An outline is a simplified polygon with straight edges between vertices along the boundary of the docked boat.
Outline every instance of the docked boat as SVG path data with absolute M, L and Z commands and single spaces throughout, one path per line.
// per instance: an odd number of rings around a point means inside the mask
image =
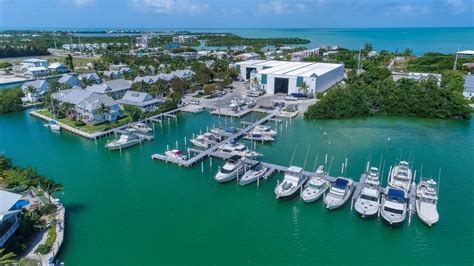
M 215 176 L 215 180 L 222 183 L 230 181 L 234 179 L 244 171 L 244 162 L 241 156 L 234 155 L 227 159 L 225 164 L 224 165 Z
M 381 206 L 381 215 L 388 224 L 392 226 L 398 225 L 403 223 L 407 215 L 407 192 L 403 189 L 387 187 L 385 195 L 383 198 Z
M 148 133 L 152 131 L 153 129 L 147 126 L 146 124 L 141 122 L 137 122 L 137 123 L 132 124 L 130 128 L 134 129 L 138 132 L 144 133 Z
M 228 154 L 233 155 L 237 155 L 243 157 L 253 158 L 256 157 L 261 156 L 263 155 L 254 151 L 248 150 L 248 148 L 244 145 L 235 141 L 231 141 L 233 142 L 222 144 L 217 150 L 217 152 L 225 153 Z
M 321 165 L 316 171 L 315 175 L 309 178 L 309 180 L 306 184 L 301 194 L 301 197 L 304 202 L 309 203 L 317 201 L 326 192 L 329 187 L 329 183 L 328 181 L 324 179 L 325 174 L 323 165 L 322 167 Z
M 246 134 L 243 138 L 247 140 L 261 142 L 271 142 L 275 140 L 276 139 L 268 135 L 264 135 L 257 133 L 248 133 L 250 134 Z
M 208 148 L 212 145 L 211 144 L 207 138 L 206 138 L 202 135 L 200 135 L 195 138 L 190 140 L 191 143 L 196 146 L 199 147 L 207 149 Z
M 238 132 L 238 130 L 237 129 L 233 127 L 228 127 L 230 128 L 214 128 L 210 130 L 210 132 L 220 136 L 224 136 L 227 137 Z
M 408 193 L 409 190 L 411 185 L 413 174 L 412 176 L 412 171 L 409 167 L 409 163 L 405 161 L 401 161 L 399 164 L 394 167 L 393 168 L 390 174 L 390 178 L 388 184 L 390 187 L 402 189 Z
M 135 134 L 133 133 L 130 133 L 126 134 L 122 134 L 119 138 L 108 143 L 104 146 L 110 150 L 119 150 L 127 148 L 135 145 L 141 143 L 141 139 Z
M 416 209 L 418 216 L 426 225 L 431 226 L 438 222 L 439 218 L 437 207 L 438 197 L 437 188 L 437 184 L 433 179 L 425 180 L 421 179 L 421 180 L 417 187 L 416 194 Z
M 176 149 L 168 151 L 167 152 L 166 150 L 165 155 L 170 158 L 182 160 L 186 160 L 186 156 L 184 155 L 183 154 L 181 150 L 177 150 Z
M 48 126 L 49 126 L 51 130 L 56 131 L 60 131 L 61 129 L 61 125 L 55 120 L 50 120 L 48 124 Z
M 250 131 L 252 132 L 267 136 L 275 137 L 277 135 L 277 131 L 272 129 L 271 127 L 262 125 L 258 125 L 252 129 L 254 130 Z
M 256 163 L 252 165 L 251 165 L 249 169 L 243 169 L 246 170 L 244 174 L 239 181 L 240 185 L 246 185 L 256 181 L 260 178 L 266 173 L 268 169 L 265 167 L 259 162 Z
M 354 189 L 352 180 L 347 178 L 342 177 L 338 177 L 330 186 L 329 192 L 325 195 L 324 200 L 327 208 L 331 210 L 338 208 L 344 205 L 349 199 Z
M 380 205 L 380 199 L 381 195 L 379 187 L 380 187 L 380 174 L 379 169 L 375 167 L 371 167 L 365 174 L 365 180 L 361 192 L 355 201 L 354 208 L 363 218 L 370 217 L 377 215 Z
M 282 182 L 278 184 L 274 191 L 277 199 L 285 199 L 290 198 L 296 195 L 297 193 L 307 180 L 307 176 L 303 175 L 303 169 L 299 167 L 294 166 L 290 166 L 285 173 L 284 178 Z

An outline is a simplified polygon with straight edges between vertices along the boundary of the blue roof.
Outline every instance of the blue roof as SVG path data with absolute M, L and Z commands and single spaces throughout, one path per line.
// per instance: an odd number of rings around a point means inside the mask
M 172 43 L 168 45 L 167 48 L 179 48 L 180 46 L 181 45 L 174 43 Z
M 338 178 L 336 179 L 334 184 L 336 188 L 345 189 L 347 185 L 349 182 L 348 180 L 340 178 Z
M 393 188 L 389 188 L 388 193 L 387 193 L 389 197 L 394 198 L 404 199 L 405 198 L 405 194 L 403 190 Z

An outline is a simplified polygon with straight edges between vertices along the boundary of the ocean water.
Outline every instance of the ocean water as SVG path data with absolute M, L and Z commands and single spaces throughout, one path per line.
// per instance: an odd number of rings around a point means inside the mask
M 390 229 L 380 219 L 362 220 L 348 205 L 334 211 L 327 211 L 322 201 L 306 205 L 298 198 L 283 202 L 276 200 L 273 190 L 281 174 L 260 183 L 241 187 L 234 182 L 219 184 L 212 178 L 223 161 L 209 159 L 189 169 L 151 160 L 151 155 L 177 145 L 184 149 L 184 138 L 219 123 L 219 118 L 206 113 L 196 114 L 180 114 L 178 118 L 155 128 L 155 141 L 118 152 L 110 152 L 103 147 L 106 138 L 96 143 L 65 132 L 52 132 L 43 126 L 44 122 L 32 117 L 25 111 L 0 116 L 0 152 L 12 158 L 15 164 L 33 166 L 43 174 L 64 184 L 64 194 L 59 194 L 67 209 L 66 239 L 59 258 L 68 265 L 145 265 L 168 264 L 271 264 L 276 265 L 299 264 L 348 264 L 381 265 L 379 263 L 469 265 L 473 262 L 473 189 L 474 121 L 431 120 L 394 117 L 372 117 L 340 120 L 310 121 L 298 118 L 278 126 L 279 134 L 275 144 L 257 145 L 256 149 L 264 154 L 263 160 L 288 165 L 295 150 L 293 164 L 311 170 L 323 161 L 324 153 L 334 160 L 330 173 L 339 176 L 342 162 L 348 157 L 347 175 L 357 181 L 369 157 L 374 165 L 382 165 L 385 185 L 389 167 L 400 156 L 406 159 L 412 154 L 414 158 L 414 168 L 419 171 L 423 165 L 423 175 L 437 177 L 441 167 L 440 198 L 439 204 L 440 222 L 430 229 L 415 216 L 399 228 Z M 221 124 L 238 125 L 239 120 L 222 119 Z M 256 120 L 259 113 L 242 118 L 247 121 Z

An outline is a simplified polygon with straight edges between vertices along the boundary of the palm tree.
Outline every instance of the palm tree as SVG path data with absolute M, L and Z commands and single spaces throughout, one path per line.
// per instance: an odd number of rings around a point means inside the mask
M 101 103 L 99 108 L 97 110 L 97 114 L 100 115 L 108 115 L 109 124 L 111 122 L 110 115 L 110 108 L 108 107 L 103 103 Z
M 4 254 L 5 250 L 2 248 L 0 248 L 0 265 L 5 265 L 12 264 L 18 262 L 13 258 L 17 256 L 12 252 L 11 252 Z
M 26 90 L 28 94 L 29 92 L 30 96 L 31 99 L 33 103 L 34 101 L 34 97 L 33 97 L 36 92 L 36 88 L 32 86 L 27 86 Z
M 62 102 L 60 106 L 60 109 L 63 114 L 68 117 L 71 115 L 74 110 L 75 105 L 71 103 L 66 102 Z
M 56 192 L 62 191 L 64 188 L 62 184 L 58 183 L 51 179 L 45 178 L 42 182 L 41 186 L 43 189 L 48 195 L 49 203 L 51 203 L 51 195 Z
M 302 82 L 300 86 L 300 92 L 304 93 L 306 96 L 308 93 L 309 87 L 307 83 L 306 82 Z
M 251 81 L 253 87 L 255 88 L 259 88 L 260 85 L 259 82 L 258 78 L 255 76 L 254 78 L 253 76 L 252 83 Z

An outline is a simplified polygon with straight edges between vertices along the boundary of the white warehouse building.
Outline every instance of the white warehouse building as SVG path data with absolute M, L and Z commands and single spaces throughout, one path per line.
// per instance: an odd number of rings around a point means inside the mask
M 236 63 L 236 67 L 240 73 L 240 80 L 249 80 L 257 77 L 262 88 L 269 94 L 283 93 L 288 94 L 297 93 L 301 92 L 300 88 L 303 83 L 306 83 L 308 87 L 308 94 L 323 92 L 342 80 L 344 76 L 344 65 L 340 64 L 305 62 L 273 61 L 275 60 L 252 60 Z

